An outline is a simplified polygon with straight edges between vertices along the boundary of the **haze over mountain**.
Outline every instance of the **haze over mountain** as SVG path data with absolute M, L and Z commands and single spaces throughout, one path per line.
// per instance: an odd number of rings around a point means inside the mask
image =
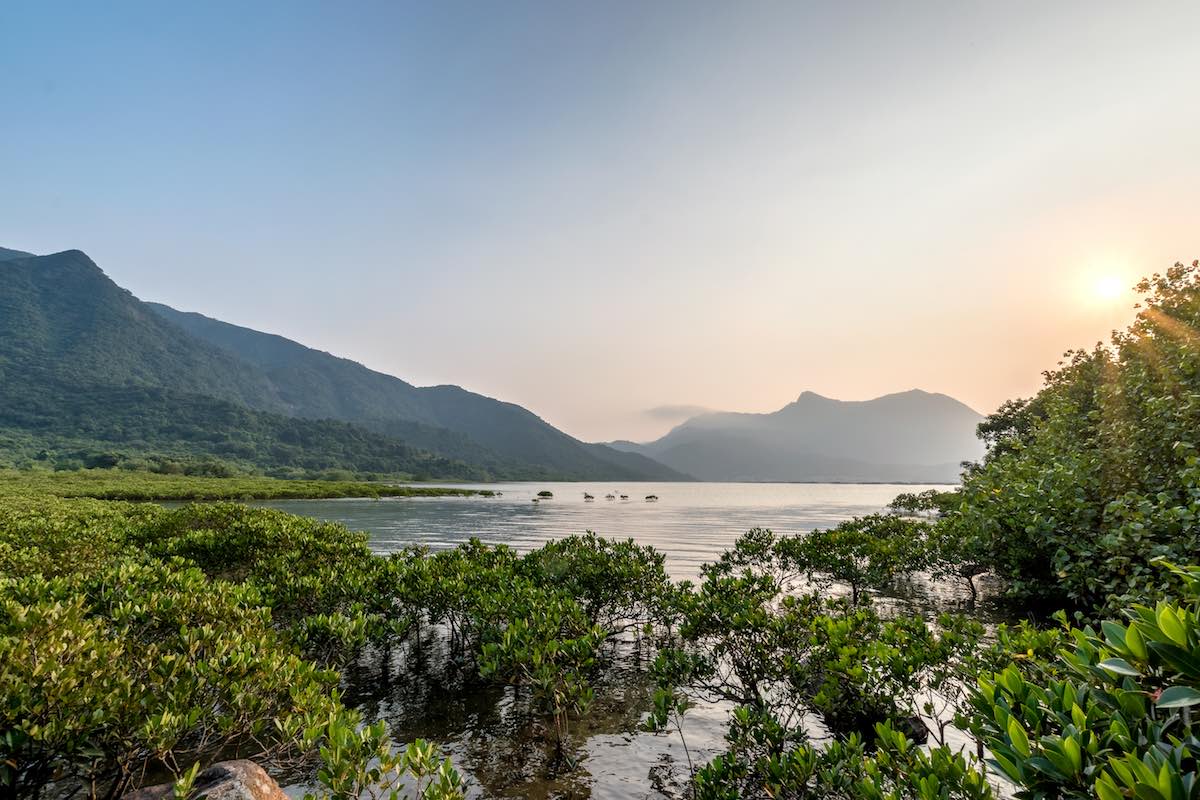
M 296 416 L 346 420 L 400 436 L 423 446 L 437 447 L 436 441 L 427 438 L 431 431 L 445 430 L 456 432 L 494 452 L 521 462 L 548 466 L 570 474 L 670 480 L 687 478 L 642 456 L 615 450 L 601 444 L 583 443 L 558 430 L 521 406 L 486 397 L 452 385 L 416 387 L 396 377 L 371 370 L 358 363 L 307 347 L 283 337 L 225 323 L 194 312 L 182 312 L 161 304 L 147 303 L 149 308 L 194 336 L 225 351 L 262 371 L 274 388 L 283 411 Z
M 332 469 L 421 474 L 437 477 L 550 477 L 623 480 L 687 478 L 643 456 L 577 441 L 520 407 L 449 386 L 422 388 L 279 337 L 142 302 L 110 280 L 90 258 L 77 249 L 40 257 L 6 249 L 0 252 L 0 451 L 29 453 L 72 448 L 87 454 L 102 446 L 135 453 L 218 456 L 270 468 Z
M 984 446 L 975 436 L 975 427 L 983 417 L 962 403 L 945 395 L 914 390 L 865 401 L 839 401 L 806 391 L 792 403 L 773 413 L 708 413 L 691 418 L 658 440 L 644 444 L 613 442 L 612 447 L 647 456 L 703 480 L 792 481 L 957 482 L 962 461 L 980 458 Z
M 464 478 L 546 478 L 634 480 L 869 481 L 956 481 L 960 462 L 980 457 L 983 448 L 973 433 L 982 416 L 950 397 L 916 390 L 860 402 L 837 401 L 809 392 L 773 414 L 703 413 L 691 417 L 656 442 L 589 444 L 566 435 L 524 408 L 449 385 L 420 387 L 288 339 L 138 299 L 115 283 L 84 253 L 75 249 L 41 257 L 0 248 L 0 455 L 74 451 L 111 460 L 106 448 L 122 454 L 203 455 L 247 463 L 263 469 L 344 470 Z M 663 407 L 659 413 L 686 414 L 691 408 Z

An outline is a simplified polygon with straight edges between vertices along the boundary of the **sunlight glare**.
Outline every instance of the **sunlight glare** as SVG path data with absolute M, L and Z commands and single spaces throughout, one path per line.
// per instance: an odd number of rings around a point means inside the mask
M 1126 289 L 1125 282 L 1119 277 L 1112 275 L 1108 275 L 1099 278 L 1095 281 L 1093 289 L 1096 297 L 1101 300 L 1106 301 L 1116 300 L 1124 294 Z

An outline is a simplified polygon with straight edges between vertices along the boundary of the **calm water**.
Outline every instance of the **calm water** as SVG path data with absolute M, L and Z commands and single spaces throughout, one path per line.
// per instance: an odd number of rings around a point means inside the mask
M 474 536 L 489 544 L 505 543 L 523 552 L 554 539 L 590 530 L 608 538 L 632 538 L 666 553 L 668 571 L 676 578 L 694 578 L 701 564 L 716 557 L 751 527 L 767 527 L 779 533 L 795 533 L 830 526 L 850 517 L 879 511 L 899 493 L 946 487 L 882 484 L 645 483 L 546 483 L 460 484 L 469 488 L 492 489 L 503 494 L 494 498 L 430 498 L 306 500 L 275 501 L 266 504 L 299 514 L 341 522 L 352 529 L 369 532 L 373 549 L 388 553 L 416 543 L 438 549 L 453 547 Z M 553 491 L 553 499 L 533 503 L 533 498 L 541 490 Z M 629 500 L 605 500 L 607 494 L 627 495 Z M 656 502 L 644 501 L 651 494 L 659 496 Z M 586 502 L 585 492 L 596 498 Z
M 474 797 L 551 798 L 680 798 L 687 764 L 678 737 L 643 733 L 638 728 L 651 707 L 643 652 L 630 639 L 612 642 L 613 653 L 596 684 L 596 703 L 586 718 L 572 722 L 568 763 L 555 758 L 549 732 L 523 712 L 523 700 L 512 689 L 468 684 L 449 664 L 449 656 L 436 639 L 418 651 L 404 646 L 383 659 L 370 654 L 346 673 L 346 700 L 361 709 L 368 719 L 386 719 L 397 743 L 422 737 L 439 743 L 468 781 Z M 265 504 L 292 512 L 338 522 L 370 534 L 371 547 L 384 554 L 416 543 L 435 549 L 454 547 L 473 536 L 526 551 L 553 539 L 590 530 L 607 537 L 632 538 L 666 553 L 668 571 L 677 579 L 695 577 L 701 564 L 714 559 L 752 526 L 789 534 L 830 526 L 853 516 L 879 511 L 899 493 L 934 487 L 901 485 L 649 483 L 517 483 L 462 486 L 502 491 L 496 498 L 351 499 L 271 502 Z M 728 708 L 702 705 L 687 712 L 685 727 L 693 758 L 700 764 L 722 751 Z M 541 490 L 553 491 L 554 499 L 531 502 Z M 302 794 L 302 786 L 294 785 L 288 794 Z M 644 501 L 647 494 L 658 495 L 657 503 Z M 630 499 L 605 500 L 609 493 Z

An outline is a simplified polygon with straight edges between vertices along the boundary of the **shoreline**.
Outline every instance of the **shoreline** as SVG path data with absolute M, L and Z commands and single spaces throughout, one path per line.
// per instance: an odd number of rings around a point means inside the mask
M 332 481 L 245 476 L 225 477 L 173 475 L 115 470 L 92 470 L 72 472 L 13 471 L 0 471 L 0 497 L 20 495 L 139 502 L 172 501 L 242 501 L 247 500 L 409 497 L 491 497 L 496 493 L 486 489 L 364 481 Z

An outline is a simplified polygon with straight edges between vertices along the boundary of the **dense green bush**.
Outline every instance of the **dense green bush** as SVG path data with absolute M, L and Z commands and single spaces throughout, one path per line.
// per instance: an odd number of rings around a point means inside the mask
M 665 570 L 665 556 L 650 547 L 638 545 L 631 539 L 621 541 L 604 539 L 589 531 L 583 535 L 551 542 L 525 556 L 523 571 L 538 583 L 554 586 L 580 603 L 591 624 L 601 626 L 609 636 L 621 629 L 642 627 L 662 620 L 664 599 L 669 595 L 671 585 Z
M 85 785 L 103 785 L 117 795 L 148 767 L 179 772 L 204 754 L 243 747 L 269 760 L 299 749 L 299 740 L 282 732 L 306 729 L 340 710 L 334 692 L 337 674 L 319 670 L 278 640 L 257 589 L 210 581 L 198 570 L 180 563 L 120 561 L 92 574 L 47 579 L 38 574 L 0 582 L 0 691 L 2 783 L 12 795 L 35 794 L 50 780 L 74 779 Z
M 413 549 L 387 558 L 371 554 L 361 533 L 277 511 L 228 503 L 177 507 L 11 495 L 0 499 L 0 660 L 5 666 L 0 684 L 0 758 L 0 783 L 9 794 L 35 794 L 49 782 L 85 787 L 90 795 L 117 794 L 149 774 L 166 772 L 186 782 L 192 763 L 239 751 L 278 766 L 320 756 L 319 779 L 336 798 L 372 782 L 387 787 L 405 775 L 431 780 L 426 796 L 454 796 L 459 783 L 448 766 L 431 766 L 428 744 L 395 755 L 380 728 L 360 729 L 355 715 L 342 708 L 336 690 L 338 674 L 318 665 L 345 665 L 369 645 L 387 646 L 444 625 L 462 658 L 457 663 L 480 679 L 512 684 L 532 700 L 531 709 L 554 720 L 560 742 L 567 734 L 569 718 L 588 709 L 602 642 L 632 625 L 652 625 L 660 612 L 666 579 L 661 555 L 631 542 L 608 542 L 592 535 L 555 542 L 522 558 L 506 547 L 489 548 L 477 542 L 434 555 Z
M 1003 662 L 1013 637 L 1003 628 L 996 646 L 982 646 L 983 626 L 970 619 L 946 615 L 931 623 L 918 616 L 884 616 L 861 590 L 881 587 L 931 562 L 927 522 L 872 516 L 829 532 L 782 538 L 760 528 L 744 536 L 716 562 L 703 568 L 701 583 L 673 595 L 678 639 L 658 654 L 653 670 L 657 685 L 648 725 L 653 730 L 673 730 L 686 743 L 685 714 L 697 702 L 727 701 L 738 706 L 730 722 L 727 753 L 694 771 L 693 792 L 697 797 L 928 797 L 983 798 L 991 792 L 974 759 L 948 749 L 945 730 L 967 703 L 966 685 L 979 663 Z M 850 597 L 835 599 L 796 591 L 797 582 L 810 572 L 857 587 Z M 821 748 L 810 742 L 815 720 L 837 737 L 833 745 Z M 929 752 L 916 746 L 930 733 L 937 743 Z
M 781 543 L 783 558 L 797 569 L 822 582 L 837 582 L 850 587 L 852 602 L 857 604 L 861 590 L 887 586 L 902 576 L 909 575 L 929 566 L 930 550 L 927 543 L 933 526 L 928 523 L 888 514 L 873 514 L 844 522 L 830 529 L 813 531 L 810 535 L 789 538 Z
M 1180 265 L 1142 282 L 1143 306 L 1132 327 L 1113 336 L 1111 346 L 1072 352 L 1058 370 L 1046 373 L 1046 385 L 1033 400 L 1008 403 L 981 426 L 981 433 L 992 446 L 985 461 L 965 475 L 958 509 L 948 519 L 961 538 L 983 540 L 995 571 L 1007 581 L 1009 593 L 1020 600 L 1055 607 L 1116 610 L 1130 602 L 1161 597 L 1178 589 L 1178 579 L 1153 564 L 1158 557 L 1186 564 L 1200 551 L 1200 440 L 1200 264 Z
M 973 700 L 973 725 L 992 751 L 992 764 L 1021 788 L 1018 797 L 1101 798 L 1105 800 L 1133 797 L 1149 800 L 1196 800 L 1200 795 L 1200 610 L 1200 569 L 1172 570 L 1184 586 L 1181 599 L 1131 607 L 1123 620 L 1104 621 L 1099 627 L 1067 628 L 1068 641 L 1054 661 L 1032 660 L 980 678 Z
M 91 797 L 118 796 L 150 775 L 167 774 L 186 780 L 196 762 L 243 753 L 280 768 L 314 758 L 324 764 L 318 774 L 328 794 L 342 798 L 345 781 L 367 781 L 378 768 L 353 754 L 382 758 L 377 730 L 366 740 L 357 714 L 342 707 L 337 690 L 338 672 L 321 669 L 313 659 L 338 664 L 369 640 L 381 640 L 410 624 L 412 617 L 394 613 L 390 562 L 371 556 L 360 537 L 342 528 L 272 511 L 228 504 L 179 508 L 50 498 L 11 497 L 0 500 L 0 791 L 0 796 L 37 796 L 49 786 L 82 789 Z M 385 762 L 394 773 L 434 779 L 425 796 L 458 797 L 458 779 L 445 765 L 429 771 L 430 745 L 418 742 L 406 757 Z
M 941 747 L 925 751 L 885 722 L 875 726 L 870 750 L 857 734 L 819 748 L 807 743 L 796 746 L 790 742 L 784 725 L 766 714 L 740 709 L 734 713 L 728 737 L 729 750 L 699 770 L 695 777 L 693 797 L 703 800 L 739 800 L 743 798 L 793 798 L 797 800 L 990 800 L 994 794 L 984 775 L 963 755 Z

